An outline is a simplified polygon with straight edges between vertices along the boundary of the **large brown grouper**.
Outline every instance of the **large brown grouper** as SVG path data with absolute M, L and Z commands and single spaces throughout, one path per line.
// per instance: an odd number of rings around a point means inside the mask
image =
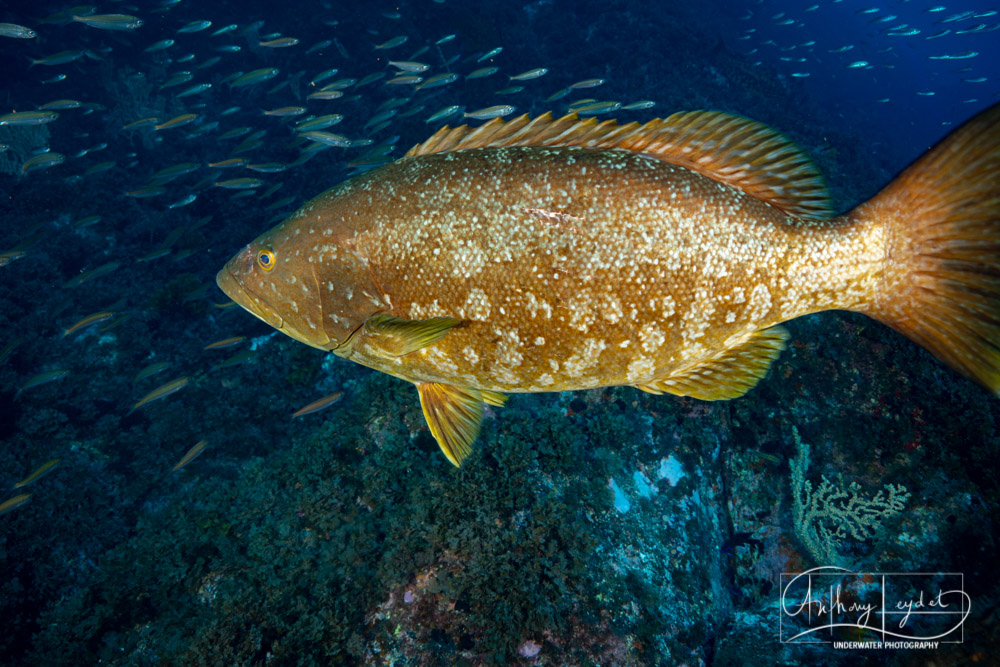
M 864 313 L 898 330 L 995 394 L 1000 388 L 1000 105 L 966 123 L 904 172 L 878 196 L 843 216 L 831 217 L 826 189 L 812 162 L 783 136 L 754 121 L 718 112 L 682 113 L 641 125 L 546 116 L 492 121 L 478 128 L 445 128 L 397 161 L 337 185 L 249 244 L 218 273 L 218 285 L 236 302 L 264 321 L 299 341 L 415 383 L 430 430 L 451 462 L 459 466 L 478 433 L 484 404 L 503 405 L 506 392 L 546 392 L 619 385 L 710 400 L 740 397 L 764 375 L 788 336 L 779 323 L 817 310 L 844 309 Z

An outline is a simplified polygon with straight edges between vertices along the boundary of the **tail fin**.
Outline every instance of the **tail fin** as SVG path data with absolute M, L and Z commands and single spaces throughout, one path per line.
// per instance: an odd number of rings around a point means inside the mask
M 964 124 L 914 163 L 877 196 L 851 214 L 877 220 L 886 225 L 885 293 L 867 313 L 917 342 L 954 369 L 1000 396 L 1000 105 L 995 105 Z

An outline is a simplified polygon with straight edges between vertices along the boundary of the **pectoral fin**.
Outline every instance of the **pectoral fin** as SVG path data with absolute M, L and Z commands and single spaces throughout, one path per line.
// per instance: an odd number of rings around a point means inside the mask
M 677 371 L 666 377 L 643 385 L 635 385 L 638 389 L 655 394 L 668 393 L 681 396 L 689 396 L 704 400 L 721 400 L 739 397 L 751 389 L 767 372 L 770 365 L 784 348 L 788 335 L 787 331 L 779 325 L 754 332 L 749 338 L 694 366 Z
M 382 314 L 373 316 L 367 319 L 364 326 L 365 339 L 368 346 L 388 357 L 398 357 L 431 345 L 442 338 L 454 327 L 461 323 L 461 320 L 449 317 L 440 317 L 423 320 L 410 320 Z
M 471 451 L 471 445 L 478 435 L 482 419 L 484 403 L 495 406 L 503 406 L 507 397 L 498 392 L 460 387 L 437 383 L 416 383 L 424 415 L 431 432 L 447 458 L 458 468 Z

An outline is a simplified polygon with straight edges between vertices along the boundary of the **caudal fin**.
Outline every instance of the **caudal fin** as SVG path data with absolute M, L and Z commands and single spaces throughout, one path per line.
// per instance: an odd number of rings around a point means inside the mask
M 956 370 L 1000 396 L 1000 105 L 995 105 L 961 126 L 908 168 L 881 193 L 851 214 L 884 222 L 886 231 L 885 291 L 867 313 L 914 340 Z

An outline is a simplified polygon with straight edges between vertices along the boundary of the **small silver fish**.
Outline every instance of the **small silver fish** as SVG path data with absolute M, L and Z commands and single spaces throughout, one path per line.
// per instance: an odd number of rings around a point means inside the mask
M 440 121 L 459 113 L 462 108 L 460 105 L 450 105 L 452 106 L 447 106 L 439 110 L 427 118 L 425 122 L 430 123 Z
M 193 194 L 190 194 L 180 200 L 169 205 L 168 208 L 171 209 L 179 208 L 187 205 L 193 202 L 197 199 L 197 195 Z
M 522 81 L 536 79 L 548 73 L 548 68 L 541 67 L 539 68 L 535 68 L 509 77 L 509 80 L 514 81 Z
M 309 132 L 304 132 L 299 135 L 304 138 L 315 142 L 330 146 L 341 147 L 350 147 L 352 141 L 343 135 L 319 131 L 311 131 Z
M 330 100 L 339 98 L 343 96 L 343 92 L 339 90 L 323 90 L 307 95 L 307 99 Z
M 397 36 L 381 44 L 374 46 L 375 50 L 383 50 L 393 48 L 401 45 L 408 40 L 408 36 Z
M 385 82 L 385 85 L 415 85 L 424 81 L 423 77 L 416 75 L 405 75 L 401 76 L 398 76 Z
M 283 37 L 275 39 L 261 42 L 259 42 L 258 46 L 270 48 L 285 48 L 297 45 L 300 41 L 296 38 L 290 37 Z
M 69 63 L 79 59 L 84 56 L 84 51 L 80 50 L 67 50 L 48 56 L 43 57 L 39 59 L 31 59 L 31 66 L 38 65 L 52 66 Z
M 323 71 L 311 80 L 310 85 L 314 86 L 325 80 L 334 76 L 340 71 L 336 68 L 334 68 Z
M 172 87 L 186 83 L 193 78 L 193 74 L 189 71 L 184 71 L 176 74 L 168 79 L 167 81 L 160 85 L 160 90 L 167 88 Z
M 457 81 L 459 75 L 454 73 L 443 73 L 431 77 L 422 82 L 415 88 L 418 90 L 446 85 Z
M 91 27 L 108 30 L 129 31 L 137 29 L 144 24 L 143 20 L 134 16 L 122 14 L 104 14 L 100 15 L 80 16 L 73 16 L 72 21 L 79 22 Z
M 344 117 L 340 114 L 329 114 L 309 119 L 302 121 L 295 125 L 294 130 L 297 132 L 304 132 L 325 129 L 341 122 Z
M 929 59 L 936 60 L 954 60 L 969 59 L 978 56 L 980 52 L 972 51 L 967 51 L 962 53 L 951 55 L 929 56 Z
M 268 116 L 285 117 L 291 117 L 301 115 L 307 112 L 306 108 L 299 106 L 290 106 L 286 107 L 282 107 L 277 109 L 263 111 L 263 114 Z
M 0 36 L 9 38 L 28 39 L 34 38 L 38 35 L 34 30 L 20 25 L 8 23 L 0 23 Z
M 574 89 L 581 89 L 597 87 L 604 84 L 606 80 L 599 78 L 593 78 L 589 79 L 583 80 L 570 85 L 569 88 Z
M 625 111 L 640 110 L 652 108 L 656 103 L 651 100 L 642 100 L 624 105 L 620 108 Z
M 483 78 L 494 74 L 499 71 L 499 67 L 493 66 L 489 67 L 486 67 L 475 70 L 466 75 L 466 79 L 472 79 Z
M 212 87 L 212 83 L 201 83 L 190 87 L 181 92 L 176 95 L 178 99 L 204 92 Z
M 22 164 L 20 172 L 23 176 L 32 171 L 49 168 L 60 164 L 65 161 L 65 155 L 55 152 L 47 152 L 29 159 Z
M 413 61 L 389 61 L 387 65 L 395 67 L 399 70 L 414 73 L 418 73 L 423 72 L 429 69 L 430 65 L 424 63 Z
M 50 111 L 27 111 L 25 112 L 13 112 L 9 114 L 0 115 L 0 126 L 5 125 L 38 125 L 52 122 L 58 118 L 58 114 Z
M 143 50 L 147 53 L 152 53 L 162 51 L 167 49 L 174 45 L 175 40 L 171 39 L 165 39 L 156 42 Z
M 620 109 L 622 104 L 618 101 L 608 100 L 595 102 L 588 104 L 572 107 L 571 110 L 581 117 L 603 114 L 612 112 Z
M 356 87 L 361 87 L 382 79 L 386 76 L 386 72 L 374 72 L 360 79 L 356 85 Z
M 479 120 L 484 120 L 496 118 L 508 115 L 515 111 L 516 107 L 509 105 L 496 105 L 462 114 L 466 118 L 471 118 Z
M 39 110 L 60 110 L 80 108 L 82 105 L 80 101 L 69 99 L 61 99 L 50 102 L 44 104 L 39 107 Z
M 319 51 L 331 45 L 332 45 L 332 40 L 323 40 L 312 45 L 304 54 L 308 55 L 314 52 Z
M 230 83 L 230 87 L 235 88 L 260 83 L 275 78 L 281 71 L 276 68 L 262 68 L 253 70 L 236 78 Z
M 243 178 L 232 179 L 216 182 L 214 186 L 227 189 L 236 189 L 240 190 L 253 189 L 257 188 L 263 185 L 264 181 L 254 178 L 245 177 Z
M 172 469 L 172 472 L 176 472 L 187 465 L 203 452 L 208 443 L 207 440 L 203 439 L 194 445 L 180 460 Z
M 483 55 L 477 59 L 477 62 L 481 62 L 489 59 L 494 57 L 503 51 L 503 47 L 496 47 Z
M 211 20 L 197 20 L 189 23 L 176 31 L 179 33 L 192 33 L 199 32 L 206 29 L 212 25 Z

